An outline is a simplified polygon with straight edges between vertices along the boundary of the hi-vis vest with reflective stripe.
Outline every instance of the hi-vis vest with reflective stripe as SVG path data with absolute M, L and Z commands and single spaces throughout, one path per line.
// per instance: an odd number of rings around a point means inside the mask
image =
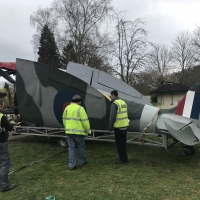
M 63 122 L 65 129 L 65 133 L 68 134 L 85 135 L 91 134 L 90 125 L 87 114 L 86 115 L 85 109 L 81 106 L 75 103 L 72 103 L 66 107 L 63 113 Z
M 118 99 L 114 101 L 115 102 L 112 102 L 116 104 L 118 108 L 117 111 L 116 120 L 114 124 L 114 127 L 117 128 L 123 127 L 127 127 L 129 123 L 128 120 L 127 111 L 127 107 L 126 103 L 122 100 L 120 99 Z

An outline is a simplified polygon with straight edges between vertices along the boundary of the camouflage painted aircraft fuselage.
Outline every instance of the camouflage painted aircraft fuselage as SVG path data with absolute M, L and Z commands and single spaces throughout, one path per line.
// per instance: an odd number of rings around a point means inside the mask
M 40 63 L 19 59 L 17 59 L 16 66 L 16 87 L 18 107 L 21 118 L 26 121 L 32 122 L 38 126 L 53 127 L 59 128 L 63 127 L 62 118 L 63 109 L 71 102 L 72 97 L 76 94 L 80 95 L 82 98 L 82 106 L 86 109 L 91 125 L 91 129 L 98 130 L 107 130 L 108 126 L 110 107 L 109 93 L 114 89 L 118 90 L 120 98 L 126 101 L 128 108 L 128 115 L 130 122 L 128 129 L 130 131 L 141 132 L 147 125 L 158 110 L 158 108 L 152 106 L 150 102 L 146 98 L 133 88 L 120 80 L 96 69 L 74 63 L 68 63 L 67 73 Z M 164 133 L 168 132 L 180 141 L 188 145 L 192 145 L 199 142 L 200 134 L 198 129 L 191 119 L 176 115 L 174 113 L 175 108 L 171 109 L 160 111 L 151 124 L 147 132 L 160 133 Z

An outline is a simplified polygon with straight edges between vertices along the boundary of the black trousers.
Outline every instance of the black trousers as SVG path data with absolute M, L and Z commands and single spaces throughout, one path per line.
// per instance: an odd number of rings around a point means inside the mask
M 120 159 L 122 162 L 126 162 L 128 161 L 127 157 L 126 148 L 126 141 L 127 129 L 125 130 L 121 130 L 118 128 L 114 128 L 115 136 L 115 140 L 117 149 Z

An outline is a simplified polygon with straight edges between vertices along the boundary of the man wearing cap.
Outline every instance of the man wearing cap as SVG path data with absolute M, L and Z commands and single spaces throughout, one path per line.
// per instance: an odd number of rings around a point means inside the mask
M 115 136 L 115 140 L 117 149 L 119 156 L 120 157 L 115 160 L 115 164 L 127 164 L 128 162 L 126 150 L 126 142 L 127 128 L 129 123 L 128 121 L 127 106 L 125 102 L 118 97 L 118 93 L 116 90 L 112 90 L 114 91 L 111 91 L 111 97 L 110 95 L 111 101 L 110 115 L 109 122 L 109 129 L 111 134 L 113 129 L 114 129 Z
M 78 161 L 78 165 L 81 167 L 87 163 L 86 161 L 85 154 L 85 139 L 84 137 L 91 133 L 89 120 L 84 108 L 81 105 L 81 98 L 79 95 L 75 95 L 72 99 L 72 100 L 71 104 L 66 107 L 63 113 L 63 122 L 65 129 L 65 133 L 66 133 L 68 137 L 69 155 L 69 169 L 72 170 L 76 168 L 75 144 L 77 144 L 78 150 L 78 157 L 79 157 Z

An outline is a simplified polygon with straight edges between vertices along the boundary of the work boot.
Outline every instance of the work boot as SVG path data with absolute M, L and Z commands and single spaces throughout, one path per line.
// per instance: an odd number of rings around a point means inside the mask
M 73 170 L 76 169 L 76 166 L 72 167 L 69 167 L 69 170 Z
M 78 166 L 81 167 L 85 165 L 86 163 L 87 165 L 87 161 L 86 161 L 82 164 Z
M 117 164 L 128 164 L 128 161 L 124 162 L 121 161 L 119 157 L 118 159 L 116 159 L 114 163 Z
M 14 184 L 10 184 L 10 185 L 1 189 L 1 192 L 5 192 L 15 188 L 17 186 Z

